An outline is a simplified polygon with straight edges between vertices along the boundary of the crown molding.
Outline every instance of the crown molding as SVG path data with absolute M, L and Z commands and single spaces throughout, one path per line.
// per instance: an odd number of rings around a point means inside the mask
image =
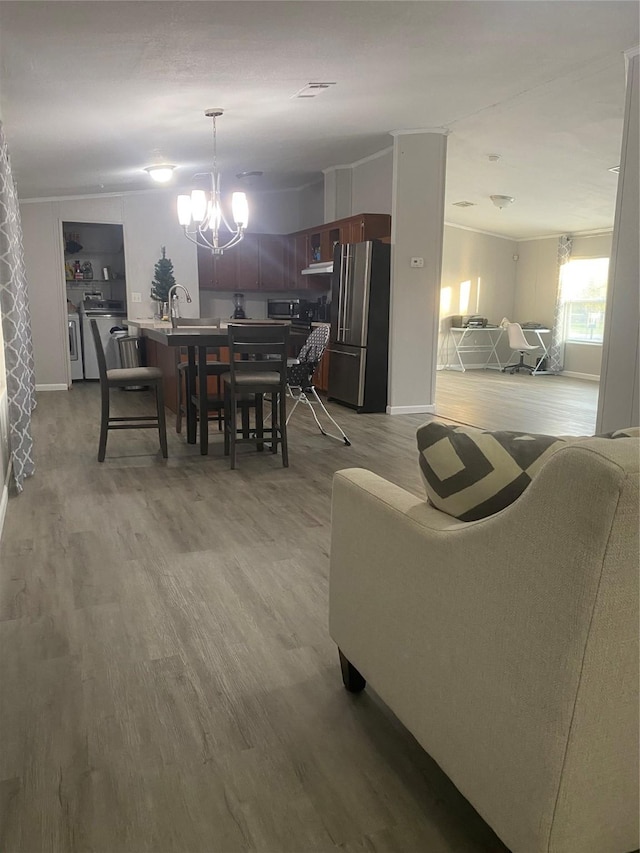
M 393 151 L 393 146 L 389 146 L 373 154 L 367 156 L 348 164 L 329 167 L 323 170 L 323 174 L 327 174 L 336 170 L 354 168 L 377 159 L 390 153 Z
M 519 238 L 512 237 L 502 234 L 487 231 L 467 226 L 461 225 L 444 220 L 444 225 L 450 228 L 481 234 L 483 235 L 506 240 L 513 242 L 517 242 Z
M 390 131 L 390 135 L 394 137 L 405 135 L 432 134 L 435 134 L 447 136 L 451 133 L 450 129 L 442 127 L 432 127 L 430 128 L 424 128 L 402 129 Z

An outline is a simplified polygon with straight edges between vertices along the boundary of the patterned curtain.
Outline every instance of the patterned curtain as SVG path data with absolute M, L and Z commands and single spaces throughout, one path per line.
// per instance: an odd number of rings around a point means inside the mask
M 549 362 L 548 371 L 558 373 L 562 371 L 564 367 L 565 335 L 565 305 L 562 290 L 562 268 L 571 259 L 572 239 L 569 235 L 564 235 L 559 238 L 557 256 L 557 291 L 552 343 L 549 352 Z
M 7 144 L 2 126 L 0 122 L 0 312 L 2 320 L 8 401 L 9 429 L 9 448 L 14 478 L 18 491 L 22 491 L 24 479 L 34 473 L 34 465 L 32 451 L 31 414 L 35 406 L 35 378 L 33 358 L 30 315 L 28 299 L 20 218 L 17 193 L 12 176 Z

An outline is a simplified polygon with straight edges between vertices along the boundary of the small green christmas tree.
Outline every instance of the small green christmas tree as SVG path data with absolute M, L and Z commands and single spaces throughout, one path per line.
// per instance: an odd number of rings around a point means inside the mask
M 173 265 L 171 259 L 166 258 L 166 247 L 162 246 L 162 257 L 155 265 L 155 273 L 154 278 L 151 284 L 151 298 L 161 303 L 168 301 L 168 296 L 170 288 L 176 284 L 175 278 L 173 272 Z

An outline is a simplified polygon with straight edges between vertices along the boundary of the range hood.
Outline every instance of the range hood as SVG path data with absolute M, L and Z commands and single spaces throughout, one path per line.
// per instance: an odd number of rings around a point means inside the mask
M 302 275 L 324 275 L 333 273 L 333 260 L 328 262 L 322 262 L 312 263 L 306 268 L 300 271 Z

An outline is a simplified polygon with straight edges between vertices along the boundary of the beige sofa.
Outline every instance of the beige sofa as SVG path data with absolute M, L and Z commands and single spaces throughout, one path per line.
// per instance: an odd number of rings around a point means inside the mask
M 640 443 L 635 439 L 591 439 L 561 449 L 550 458 L 522 496 L 498 515 L 466 524 L 438 511 L 421 499 L 369 472 L 353 468 L 334 475 L 330 589 L 330 631 L 343 656 L 345 683 L 357 691 L 365 678 L 511 850 L 520 853 L 627 853 L 638 846 L 638 476 Z

